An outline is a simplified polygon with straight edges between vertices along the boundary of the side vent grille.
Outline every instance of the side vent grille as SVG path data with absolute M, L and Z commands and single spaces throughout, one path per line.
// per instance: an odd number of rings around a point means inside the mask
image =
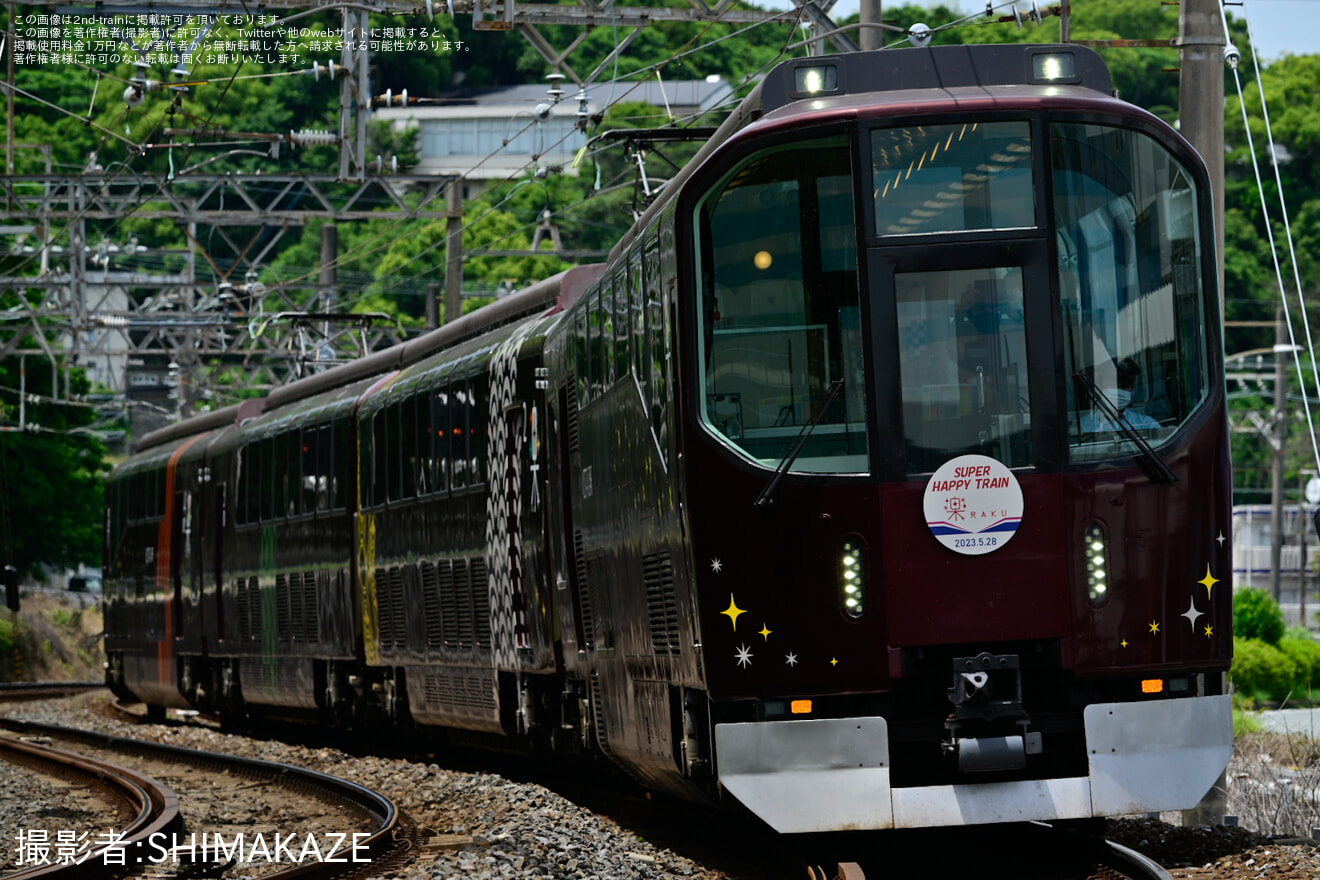
M 292 640 L 292 627 L 293 615 L 290 606 L 290 594 L 288 578 L 283 574 L 277 574 L 275 578 L 276 622 L 277 638 L 283 642 Z
M 580 647 L 584 650 L 595 650 L 594 618 L 582 532 L 574 530 L 574 556 L 581 628 L 582 643 Z
M 454 647 L 472 648 L 475 641 L 475 632 L 470 581 L 467 560 L 455 560 L 454 575 L 455 587 L 457 595 L 457 641 Z
M 576 382 L 570 382 L 565 388 L 566 396 L 562 415 L 564 419 L 567 447 L 570 454 L 577 454 L 580 450 L 578 404 Z
M 426 641 L 428 649 L 437 649 L 442 647 L 444 642 L 442 624 L 441 597 L 439 587 L 439 573 L 436 565 L 429 561 L 423 561 L 420 568 L 424 615 L 426 630 Z M 447 568 L 447 563 L 442 563 Z
M 658 655 L 679 654 L 679 632 L 677 602 L 675 597 L 673 564 L 669 551 L 646 555 L 643 559 L 643 571 L 653 651 Z
M 603 690 L 598 672 L 593 671 L 591 682 L 591 697 L 597 740 L 601 751 L 607 755 L 613 755 L 609 742 L 609 736 L 605 710 L 603 704 Z
M 489 650 L 492 644 L 491 611 L 487 567 L 484 557 L 474 557 L 469 564 L 469 580 L 475 619 L 475 639 L 476 647 L 481 650 Z
M 437 571 L 441 621 L 444 644 L 448 647 L 456 647 L 462 642 L 459 630 L 459 598 L 453 564 L 448 560 L 443 560 L 438 565 Z

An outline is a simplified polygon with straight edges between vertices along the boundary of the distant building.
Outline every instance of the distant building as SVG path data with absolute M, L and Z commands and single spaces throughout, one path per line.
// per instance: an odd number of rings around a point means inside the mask
M 1283 535 L 1280 570 L 1280 604 L 1289 625 L 1306 624 L 1315 627 L 1314 613 L 1319 609 L 1316 592 L 1318 582 L 1316 564 L 1320 556 L 1320 543 L 1312 523 L 1311 510 L 1286 504 L 1283 510 Z M 1233 586 L 1235 590 L 1252 587 L 1272 591 L 1272 506 L 1267 504 L 1235 505 L 1233 509 Z M 1306 587 L 1304 596 L 1300 588 L 1303 583 Z
M 464 198 L 475 197 L 491 183 L 514 177 L 530 163 L 532 154 L 541 155 L 538 165 L 568 168 L 588 137 L 577 128 L 581 106 L 576 85 L 565 81 L 561 99 L 543 120 L 536 119 L 537 106 L 550 103 L 546 84 L 462 89 L 420 105 L 374 109 L 374 119 L 389 122 L 396 131 L 416 125 L 420 130 L 420 161 L 412 170 L 417 173 L 463 174 L 468 182 Z M 656 107 L 659 115 L 682 120 L 715 109 L 734 93 L 731 85 L 717 75 L 704 80 L 656 81 L 603 83 L 587 87 L 586 113 L 594 114 L 613 102 L 643 102 Z

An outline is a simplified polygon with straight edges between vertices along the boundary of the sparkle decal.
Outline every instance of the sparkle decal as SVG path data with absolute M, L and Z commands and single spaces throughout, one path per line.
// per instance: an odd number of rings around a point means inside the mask
M 723 562 L 718 558 L 712 558 L 711 563 L 711 571 L 714 573 L 721 573 L 723 568 Z
M 729 608 L 719 613 L 729 617 L 732 623 L 734 631 L 736 631 L 736 622 L 739 615 L 746 613 L 743 609 L 739 609 L 736 605 L 732 594 Z
M 832 658 L 829 663 L 833 666 L 837 666 L 838 662 L 837 658 Z
M 790 651 L 785 657 L 785 663 L 791 667 L 795 667 L 798 663 L 798 659 L 796 654 Z
M 1204 635 L 1207 637 L 1213 637 L 1213 628 L 1210 624 L 1204 627 Z
M 1207 596 L 1210 596 L 1213 585 L 1219 582 L 1219 579 L 1213 577 L 1211 573 L 1208 563 L 1205 577 L 1198 582 L 1207 588 Z
M 744 642 L 735 652 L 735 659 L 739 667 L 750 667 L 753 655 L 749 647 Z
M 1160 630 L 1160 626 L 1158 622 L 1152 621 L 1149 625 L 1149 632 L 1153 634 L 1157 634 Z
M 1194 596 L 1189 599 L 1189 609 L 1180 616 L 1187 618 L 1192 631 L 1195 632 L 1196 624 L 1196 620 L 1204 614 L 1195 607 Z
M 1120 644 L 1122 648 L 1126 648 L 1129 644 L 1127 640 L 1123 639 Z
M 1221 549 L 1226 538 L 1221 529 L 1216 539 Z
M 767 625 L 763 623 L 763 627 L 759 632 L 763 637 L 768 642 L 768 637 L 773 631 L 768 629 Z

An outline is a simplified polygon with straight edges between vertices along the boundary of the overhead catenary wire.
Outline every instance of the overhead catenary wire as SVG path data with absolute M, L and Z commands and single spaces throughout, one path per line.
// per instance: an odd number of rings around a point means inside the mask
M 1248 117 L 1241 81 L 1236 64 L 1230 64 L 1239 99 L 1248 147 L 1262 208 L 1264 225 L 1268 240 L 1290 345 L 1294 351 L 1300 350 L 1294 333 L 1292 316 L 1273 231 L 1270 213 Z M 1307 315 L 1279 166 L 1277 159 L 1273 164 L 1276 185 L 1298 300 L 1317 392 L 1320 393 L 1320 375 L 1317 371 L 1315 348 Z M 1302 401 L 1315 463 L 1320 469 L 1320 445 L 1317 441 L 1304 372 L 1299 362 L 1298 369 L 1299 377 L 1302 381 Z M 1267 146 L 1273 158 L 1275 147 L 1257 54 L 1252 52 L 1267 138 Z M 1227 44 L 1232 45 L 1225 16 L 1221 14 Z M 1249 42 L 1254 46 L 1249 19 L 1244 14 Z

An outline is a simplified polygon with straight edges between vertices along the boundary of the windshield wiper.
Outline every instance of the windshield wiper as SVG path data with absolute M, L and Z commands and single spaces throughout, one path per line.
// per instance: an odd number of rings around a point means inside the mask
M 832 383 L 817 413 L 804 425 L 790 450 L 778 466 L 774 474 L 755 502 L 753 507 L 763 507 L 772 503 L 771 498 L 783 476 L 791 466 L 799 455 L 811 433 L 824 416 L 829 406 L 844 386 L 844 380 L 838 379 Z
M 1158 483 L 1171 484 L 1177 482 L 1177 477 L 1168 465 L 1154 450 L 1146 439 L 1140 435 L 1127 419 L 1125 415 L 1098 387 L 1090 376 L 1082 368 L 1074 371 L 1074 377 L 1080 380 L 1091 398 L 1094 406 L 1100 410 L 1138 449 L 1150 475 Z

